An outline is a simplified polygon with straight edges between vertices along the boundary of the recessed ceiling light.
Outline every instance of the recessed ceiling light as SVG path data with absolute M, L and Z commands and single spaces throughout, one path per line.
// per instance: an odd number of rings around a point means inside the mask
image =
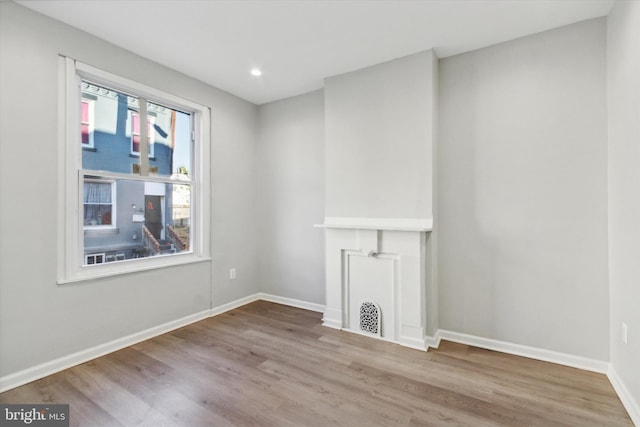
M 258 77 L 262 75 L 262 71 L 258 68 L 254 68 L 250 70 L 251 75 Z

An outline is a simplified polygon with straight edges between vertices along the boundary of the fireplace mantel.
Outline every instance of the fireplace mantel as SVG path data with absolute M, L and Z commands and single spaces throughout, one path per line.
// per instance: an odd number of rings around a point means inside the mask
M 380 307 L 382 314 L 382 339 L 417 349 L 426 350 L 426 247 L 427 235 L 432 231 L 433 219 L 404 219 L 326 217 L 324 223 L 315 226 L 325 229 L 326 285 L 326 306 L 323 319 L 324 326 L 360 333 L 359 316 L 359 307 L 362 302 L 373 302 Z
M 322 228 L 351 229 L 373 230 L 404 231 L 429 232 L 433 230 L 433 218 L 366 218 L 344 217 L 326 217 L 323 224 L 317 224 L 313 227 Z

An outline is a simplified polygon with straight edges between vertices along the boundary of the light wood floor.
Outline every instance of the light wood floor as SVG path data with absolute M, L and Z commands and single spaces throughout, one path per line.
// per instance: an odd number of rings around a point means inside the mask
M 439 349 L 427 353 L 320 326 L 320 313 L 259 301 L 144 342 L 1 394 L 0 403 L 70 403 L 72 426 L 296 426 L 545 426 L 633 426 L 606 376 L 580 370 L 443 341 Z

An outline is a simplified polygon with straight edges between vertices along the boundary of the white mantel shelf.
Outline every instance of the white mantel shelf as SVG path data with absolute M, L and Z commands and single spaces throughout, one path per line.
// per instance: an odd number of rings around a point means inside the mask
M 398 231 L 429 232 L 433 230 L 433 218 L 360 218 L 346 217 L 326 217 L 323 224 L 315 224 L 314 227 L 319 228 L 352 229 L 375 230 Z

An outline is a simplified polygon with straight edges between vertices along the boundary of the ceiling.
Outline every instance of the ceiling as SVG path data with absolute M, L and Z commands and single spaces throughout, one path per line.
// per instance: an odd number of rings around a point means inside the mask
M 324 78 L 362 68 L 432 48 L 441 58 L 587 19 L 607 15 L 615 0 L 269 0 L 21 0 L 15 0 L 20 4 L 78 28 L 142 56 L 205 82 L 256 104 L 260 104 L 322 88 Z M 249 74 L 252 67 L 260 67 L 264 73 L 260 78 Z

